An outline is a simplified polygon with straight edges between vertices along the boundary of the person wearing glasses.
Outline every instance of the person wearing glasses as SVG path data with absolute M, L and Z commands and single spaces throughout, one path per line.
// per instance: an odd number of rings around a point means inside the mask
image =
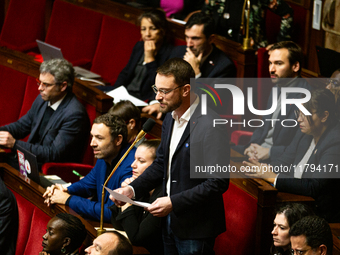
M 340 222 L 340 204 L 337 202 L 340 198 L 339 168 L 340 164 L 340 131 L 336 114 L 335 97 L 328 89 L 318 89 L 311 92 L 311 99 L 302 105 L 308 110 L 311 115 L 306 115 L 300 111 L 296 111 L 297 119 L 300 129 L 295 136 L 292 142 L 281 156 L 269 165 L 260 163 L 254 158 L 250 158 L 249 162 L 245 161 L 243 163 L 248 167 L 249 171 L 247 175 L 262 178 L 275 186 L 281 192 L 286 192 L 300 195 L 309 196 L 315 199 L 315 210 L 316 214 L 324 218 L 329 222 Z
M 213 250 L 215 239 L 218 235 L 226 230 L 224 207 L 222 195 L 228 189 L 229 181 L 229 173 L 225 171 L 222 175 L 210 174 L 204 171 L 196 173 L 197 166 L 228 166 L 230 150 L 228 134 L 225 126 L 213 127 L 213 119 L 220 116 L 212 111 L 205 115 L 201 113 L 200 99 L 194 91 L 189 79 L 195 76 L 194 71 L 190 64 L 181 58 L 171 58 L 158 68 L 154 88 L 157 92 L 156 97 L 160 104 L 161 111 L 166 114 L 162 127 L 162 138 L 154 161 L 145 171 L 127 186 L 117 189 L 116 191 L 129 197 L 139 199 L 158 186 L 162 184 L 162 196 L 157 198 L 146 210 L 154 216 L 162 218 L 162 229 L 164 249 L 164 254 L 214 254 Z M 124 202 L 115 200 L 111 195 L 110 198 L 117 206 L 123 206 Z
M 325 219 L 315 216 L 306 216 L 294 224 L 291 228 L 289 232 L 291 239 L 291 255 L 312 255 L 316 254 L 321 255 L 333 255 L 333 237 L 331 229 L 329 225 Z
M 40 75 L 37 81 L 37 88 L 40 93 L 33 103 L 30 110 L 16 122 L 0 127 L 0 146 L 11 149 L 13 153 L 6 154 L 6 162 L 18 169 L 18 162 L 16 152 L 16 146 L 19 145 L 37 156 L 37 160 L 39 165 L 46 162 L 81 162 L 88 140 L 90 128 L 90 122 L 85 108 L 77 99 L 72 92 L 72 88 L 75 76 L 73 66 L 68 61 L 61 59 L 53 59 L 48 61 L 44 61 L 40 67 Z M 27 142 L 20 140 L 29 135 Z

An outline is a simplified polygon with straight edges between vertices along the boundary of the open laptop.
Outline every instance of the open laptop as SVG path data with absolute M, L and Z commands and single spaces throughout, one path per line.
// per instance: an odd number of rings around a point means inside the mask
M 340 53 L 336 51 L 318 46 L 316 46 L 316 49 L 318 61 L 319 65 L 320 73 L 323 77 L 331 77 L 334 71 L 340 68 Z
M 37 161 L 36 156 L 24 148 L 19 145 L 16 145 L 17 149 L 18 160 L 20 173 L 27 176 L 29 178 L 38 184 L 40 184 L 39 170 Z
M 52 45 L 39 40 L 36 40 L 37 43 L 41 54 L 44 61 L 56 58 L 59 58 L 64 59 L 61 49 Z M 75 66 L 74 69 L 77 77 L 81 77 L 93 79 L 94 78 L 100 78 L 101 76 L 88 70 L 81 67 Z

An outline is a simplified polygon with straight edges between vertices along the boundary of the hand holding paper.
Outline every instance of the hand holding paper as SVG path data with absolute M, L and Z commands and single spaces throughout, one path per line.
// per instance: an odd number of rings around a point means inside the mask
M 150 203 L 134 201 L 129 198 L 126 196 L 118 193 L 106 187 L 105 188 L 110 194 L 111 195 L 117 200 L 128 203 L 139 206 L 145 208 L 149 207 L 151 205 Z

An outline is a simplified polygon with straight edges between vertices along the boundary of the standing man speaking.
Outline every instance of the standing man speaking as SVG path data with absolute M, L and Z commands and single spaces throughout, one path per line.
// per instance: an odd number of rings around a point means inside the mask
M 211 110 L 208 115 L 202 115 L 200 99 L 193 91 L 189 79 L 195 77 L 194 71 L 190 64 L 181 58 L 174 58 L 167 61 L 157 69 L 157 76 L 153 88 L 156 94 L 156 98 L 160 104 L 160 111 L 166 114 L 162 127 L 162 140 L 157 152 L 157 157 L 154 162 L 141 176 L 126 187 L 115 190 L 129 197 L 137 199 L 163 182 L 163 196 L 155 201 L 146 209 L 156 217 L 164 217 L 163 226 L 163 235 L 165 254 L 214 254 L 213 250 L 215 238 L 221 233 L 225 231 L 225 218 L 222 194 L 228 189 L 229 181 L 229 174 L 227 173 L 221 178 L 201 172 L 195 176 L 195 166 L 216 166 L 217 162 L 221 165 L 229 166 L 229 143 L 226 128 L 220 125 L 213 127 L 213 120 L 220 117 Z M 110 197 L 118 205 L 124 204 Z

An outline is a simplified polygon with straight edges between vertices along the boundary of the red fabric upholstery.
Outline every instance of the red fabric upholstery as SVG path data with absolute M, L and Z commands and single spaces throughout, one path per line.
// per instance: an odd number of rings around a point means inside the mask
M 22 51 L 26 51 L 38 47 L 35 40 L 38 39 L 43 40 L 45 35 L 44 33 L 45 27 L 45 12 L 46 0 L 31 0 L 27 1 L 17 0 L 11 0 L 9 4 L 8 10 L 6 16 L 2 29 L 0 36 L 0 46 L 4 46 L 10 48 L 14 50 Z
M 46 37 L 46 42 L 62 49 L 63 57 L 76 66 L 84 66 L 89 68 L 95 52 L 98 41 L 103 15 L 97 12 L 86 9 L 60 0 L 55 0 Z
M 41 243 L 42 241 L 42 237 L 46 231 L 46 227 L 48 222 L 51 218 L 30 202 L 24 198 L 19 194 L 12 190 L 11 190 L 15 196 L 17 201 L 19 216 L 19 226 L 17 244 L 16 251 L 16 255 L 29 254 L 38 254 L 42 249 Z
M 0 126 L 14 122 L 18 120 L 21 110 L 22 103 L 24 99 L 24 96 L 27 79 L 27 75 L 16 71 L 15 70 L 1 65 L 0 68 L 0 91 L 1 89 L 0 98 L 0 102 L 5 102 L 10 103 L 10 107 L 5 103 L 1 103 L 0 106 L 1 117 L 0 120 Z
M 175 40 L 174 45 L 177 46 L 186 45 L 186 41 L 184 40 L 180 40 L 182 39 L 175 38 L 174 42 Z
M 42 166 L 42 170 L 43 174 L 48 175 L 57 175 L 62 179 L 67 182 L 69 182 L 73 183 L 79 181 L 79 177 L 73 174 L 71 170 L 75 170 L 79 173 L 84 176 L 90 172 L 93 167 L 92 165 L 88 165 L 75 163 L 57 163 L 49 162 L 51 163 L 46 163 Z
M 19 117 L 20 118 L 26 114 L 31 107 L 34 101 L 39 94 L 38 85 L 37 87 L 36 77 L 28 76 L 26 86 L 24 97 Z
M 100 33 L 98 44 L 92 64 L 91 71 L 99 74 L 107 81 L 114 85 L 115 82 L 119 74 L 128 62 L 131 53 L 134 46 L 138 41 L 141 37 L 139 27 L 127 22 L 107 16 L 104 16 Z
M 41 244 L 43 239 L 42 238 L 43 236 L 46 232 L 46 227 L 48 223 L 51 218 L 37 207 L 35 207 L 33 212 L 33 216 L 31 220 L 32 224 L 31 223 L 30 233 L 26 246 L 26 248 L 24 254 L 40 254 L 38 253 L 43 250 Z
M 252 254 L 254 249 L 255 243 L 256 220 L 257 210 L 257 200 L 241 189 L 236 186 L 231 182 L 227 191 L 223 195 L 224 205 L 225 209 L 226 227 L 227 230 L 216 238 L 214 248 L 216 255 L 245 255 Z
M 235 144 L 236 145 L 245 145 L 249 142 L 251 137 L 253 133 L 253 132 L 237 130 L 233 132 L 232 131 L 231 138 L 231 142 Z

